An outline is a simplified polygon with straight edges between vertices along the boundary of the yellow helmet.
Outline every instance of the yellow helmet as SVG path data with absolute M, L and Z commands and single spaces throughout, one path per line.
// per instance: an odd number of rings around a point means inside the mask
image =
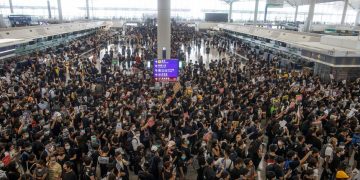
M 349 178 L 349 176 L 345 173 L 347 172 L 341 171 L 337 171 L 336 176 L 336 178 Z

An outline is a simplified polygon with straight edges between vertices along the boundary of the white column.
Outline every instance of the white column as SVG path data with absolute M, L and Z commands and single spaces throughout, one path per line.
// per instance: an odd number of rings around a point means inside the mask
M 315 2 L 316 4 L 315 0 L 310 0 L 310 2 L 308 14 L 307 18 L 305 23 L 304 32 L 309 32 L 311 24 L 312 24 L 314 14 L 315 6 Z
M 89 0 L 86 0 L 86 18 L 89 19 L 90 19 L 89 5 Z
M 341 20 L 341 24 L 342 26 L 345 22 L 346 15 L 347 11 L 348 4 L 348 0 L 344 0 L 344 4 L 342 16 Z
M 233 2 L 230 2 L 229 5 L 230 6 L 229 9 L 229 17 L 228 22 L 231 22 L 232 16 L 232 12 L 233 6 L 232 8 Z
M 257 23 L 258 10 L 259 0 L 255 0 L 255 5 L 254 18 L 254 25 L 258 24 Z
M 298 5 L 296 5 L 295 14 L 294 18 L 294 22 L 298 21 L 297 20 L 298 10 Z
M 48 14 L 49 19 L 53 18 L 52 17 L 51 15 L 51 11 L 50 0 L 47 0 Z
M 157 43 L 157 53 L 158 59 L 163 59 L 162 53 L 164 48 L 166 49 L 166 59 L 170 58 L 171 48 L 171 44 L 170 46 L 171 40 L 171 30 L 170 7 L 171 9 L 170 2 L 172 0 L 158 0 L 158 15 L 157 38 L 158 42 Z
M 12 0 L 9 0 L 9 5 L 11 14 L 15 13 L 14 12 L 13 7 Z
M 63 20 L 62 11 L 61 0 L 57 0 L 58 5 L 58 9 L 59 21 L 62 22 Z
M 360 23 L 359 24 L 360 18 L 360 10 L 358 10 L 357 13 L 355 22 L 355 26 L 358 26 Z

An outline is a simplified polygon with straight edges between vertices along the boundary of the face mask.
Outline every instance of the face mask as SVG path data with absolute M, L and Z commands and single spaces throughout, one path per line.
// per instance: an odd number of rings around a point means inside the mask
M 184 160 L 186 159 L 186 156 L 181 156 L 181 159 Z
M 127 117 L 129 114 L 129 112 L 127 110 L 126 113 Z
M 202 142 L 201 145 L 202 146 L 206 146 L 207 145 L 206 142 Z
M 65 149 L 68 150 L 72 147 L 69 146 L 65 146 Z

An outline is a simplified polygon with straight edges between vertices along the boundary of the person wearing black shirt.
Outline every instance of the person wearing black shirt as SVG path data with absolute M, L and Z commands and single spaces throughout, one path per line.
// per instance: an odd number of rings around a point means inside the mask
M 82 173 L 82 178 L 80 179 L 89 180 L 94 180 L 95 178 L 95 172 L 93 168 L 92 169 L 91 164 L 92 160 L 91 157 L 86 156 L 84 159 L 84 165 Z
M 310 135 L 306 137 L 306 139 L 305 143 L 310 144 L 313 146 L 311 147 L 316 147 L 317 149 L 321 149 L 322 145 L 322 143 L 320 139 L 318 137 L 323 133 L 320 131 L 316 131 L 315 133 L 315 130 L 310 131 L 311 134 Z
M 197 170 L 197 180 L 203 180 L 204 178 L 203 174 L 205 165 L 206 165 L 205 154 L 204 156 L 205 148 L 200 148 L 199 151 L 197 158 L 199 166 L 199 168 Z
M 281 179 L 284 178 L 284 174 L 285 175 L 283 167 L 284 167 L 284 158 L 280 156 L 279 156 L 275 158 L 275 163 L 273 164 L 268 165 L 266 168 L 266 173 L 273 172 L 275 173 L 277 179 Z
M 176 174 L 176 170 L 175 168 L 177 167 L 173 167 L 171 162 L 170 161 L 166 161 L 164 164 L 164 166 L 162 172 L 162 180 L 175 180 Z
M 297 153 L 300 158 L 303 158 L 305 155 L 306 146 L 305 143 L 305 137 L 301 135 L 302 136 L 298 136 L 298 141 L 296 144 L 295 142 L 294 149 Z
M 77 177 L 75 173 L 72 169 L 72 165 L 74 165 L 69 161 L 67 161 L 63 166 L 64 174 L 63 172 L 62 179 L 67 180 L 77 180 Z
M 10 163 L 7 168 L 8 168 L 8 172 L 6 174 L 9 179 L 18 179 L 20 178 L 20 174 L 17 169 L 16 167 L 16 163 L 14 161 Z
M 160 175 L 159 164 L 161 163 L 161 159 L 159 155 L 158 148 L 157 146 L 153 145 L 151 149 L 151 150 L 153 154 L 153 155 L 150 160 L 149 165 L 148 173 L 149 171 L 155 179 L 160 179 Z
M 210 158 L 207 159 L 206 162 L 207 160 L 207 165 L 205 166 L 203 174 L 204 178 L 204 180 L 215 180 L 216 178 L 216 173 L 214 169 L 214 159 L 210 157 Z
M 333 174 L 335 174 L 336 173 L 338 168 L 339 168 L 339 166 L 341 163 L 341 157 L 344 153 L 344 149 L 340 148 L 336 148 L 336 151 L 331 162 L 329 166 L 330 166 L 330 169 Z
M 230 171 L 230 175 L 232 180 L 239 179 L 241 178 L 243 174 L 247 174 L 247 170 L 248 171 L 243 165 L 243 160 L 241 158 L 237 158 L 234 163 L 234 168 Z
M 213 158 L 211 157 L 210 157 L 205 161 L 207 161 L 207 165 L 205 166 L 203 174 L 204 176 L 204 180 L 215 180 L 220 178 L 224 171 L 225 172 L 226 172 L 224 167 L 220 167 L 222 168 L 220 170 L 216 172 L 214 169 L 215 169 L 215 162 Z

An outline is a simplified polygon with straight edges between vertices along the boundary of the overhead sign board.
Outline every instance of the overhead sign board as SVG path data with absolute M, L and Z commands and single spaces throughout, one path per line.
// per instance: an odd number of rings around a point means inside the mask
M 155 81 L 168 82 L 177 81 L 177 80 L 179 73 L 179 60 L 177 59 L 165 59 L 161 60 L 155 59 L 154 61 L 153 72 L 153 76 L 155 80 Z
M 284 5 L 284 0 L 267 0 L 267 7 L 270 8 L 282 8 Z

